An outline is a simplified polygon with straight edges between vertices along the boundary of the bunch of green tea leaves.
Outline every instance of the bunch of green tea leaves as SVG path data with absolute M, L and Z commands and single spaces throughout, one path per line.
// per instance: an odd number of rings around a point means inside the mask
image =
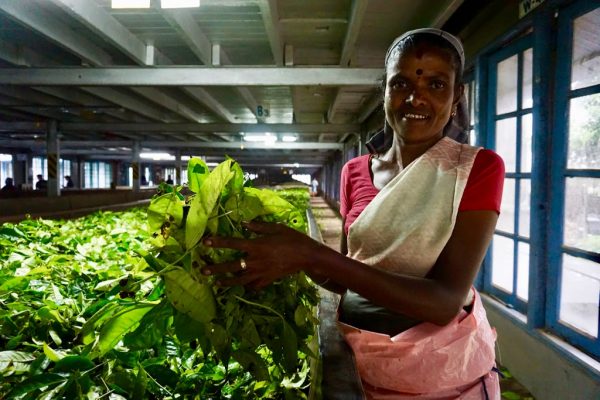
M 213 285 L 213 278 L 203 276 L 199 270 L 204 266 L 238 259 L 242 255 L 231 249 L 216 249 L 203 246 L 201 240 L 205 235 L 250 238 L 254 235 L 242 229 L 242 221 L 258 220 L 284 223 L 301 231 L 306 232 L 306 218 L 298 209 L 272 191 L 244 187 L 243 171 L 231 158 L 220 164 L 211 173 L 202 159 L 192 158 L 188 166 L 188 185 L 192 194 L 186 197 L 176 188 L 163 186 L 164 194 L 153 199 L 148 209 L 148 225 L 153 237 L 151 241 L 153 248 L 144 258 L 163 278 L 165 294 L 172 308 L 176 336 L 181 340 L 199 344 L 204 357 L 221 364 L 226 368 L 231 358 L 253 375 L 256 382 L 263 382 L 272 389 L 294 382 L 295 388 L 302 386 L 306 378 L 306 356 L 311 353 L 308 345 L 315 332 L 314 308 L 317 302 L 316 289 L 302 272 L 283 279 L 257 292 L 248 291 L 241 287 L 221 288 Z M 126 345 L 139 338 L 134 332 L 126 338 Z

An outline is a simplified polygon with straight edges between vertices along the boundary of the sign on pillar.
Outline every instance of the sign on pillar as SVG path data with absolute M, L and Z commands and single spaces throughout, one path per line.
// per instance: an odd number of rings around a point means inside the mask
M 140 163 L 135 161 L 131 163 L 132 171 L 132 181 L 133 179 L 132 186 L 134 191 L 139 191 L 140 189 Z

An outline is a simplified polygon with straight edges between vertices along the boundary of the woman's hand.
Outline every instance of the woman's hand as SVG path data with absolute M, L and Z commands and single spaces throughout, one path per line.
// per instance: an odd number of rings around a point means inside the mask
M 260 235 L 254 239 L 244 239 L 225 237 L 212 237 L 204 240 L 204 244 L 211 247 L 236 249 L 246 254 L 242 259 L 220 264 L 211 265 L 203 268 L 202 273 L 206 275 L 214 275 L 219 276 L 218 284 L 224 286 L 247 285 L 255 289 L 260 289 L 278 279 L 305 269 L 310 266 L 313 257 L 316 251 L 319 251 L 320 244 L 307 236 L 284 225 L 273 223 L 251 222 L 243 225 L 249 230 Z M 234 277 L 221 276 L 226 273 L 232 273 Z

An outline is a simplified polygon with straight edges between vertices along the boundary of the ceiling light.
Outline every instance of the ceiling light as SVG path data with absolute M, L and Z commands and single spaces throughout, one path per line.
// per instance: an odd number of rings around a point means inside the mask
M 282 141 L 285 142 L 294 142 L 298 139 L 296 135 L 283 135 L 282 137 Z
M 277 142 L 277 136 L 276 136 L 271 133 L 264 133 L 266 134 L 258 135 L 246 135 L 242 138 L 246 141 L 251 142 L 263 142 L 266 144 L 272 144 L 276 142 Z
M 130 8 L 134 9 L 139 8 L 150 8 L 150 0 L 112 0 L 111 7 L 114 9 L 123 9 Z
M 190 8 L 199 7 L 200 5 L 200 0 L 161 0 L 161 8 L 165 9 L 172 8 Z
M 160 152 L 149 152 L 147 153 L 142 153 L 140 154 L 140 158 L 147 159 L 151 159 L 155 161 L 167 160 L 171 161 L 176 159 L 176 158 L 168 153 Z

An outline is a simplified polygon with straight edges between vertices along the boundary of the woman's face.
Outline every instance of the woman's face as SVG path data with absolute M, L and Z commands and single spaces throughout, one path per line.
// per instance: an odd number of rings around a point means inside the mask
M 462 93 L 462 85 L 455 87 L 455 71 L 450 54 L 446 51 L 433 46 L 421 45 L 401 53 L 393 54 L 389 60 L 386 72 L 387 77 L 384 102 L 386 117 L 388 123 L 403 143 L 421 143 L 438 141 L 443 135 L 443 129 L 447 123 L 454 107 L 458 102 Z

